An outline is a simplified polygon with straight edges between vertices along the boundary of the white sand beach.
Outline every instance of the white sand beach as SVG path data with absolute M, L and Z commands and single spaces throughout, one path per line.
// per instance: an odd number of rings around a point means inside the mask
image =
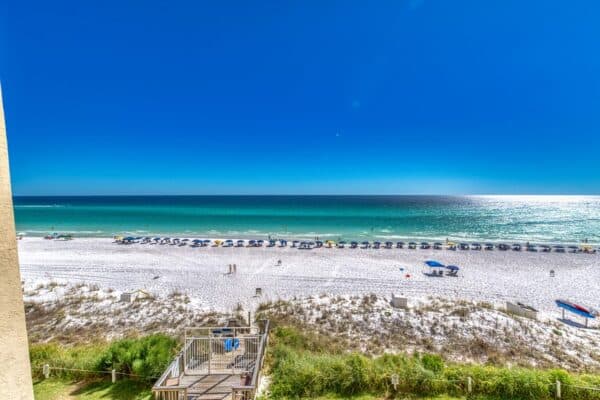
M 84 283 L 121 291 L 145 289 L 157 295 L 166 295 L 176 290 L 198 299 L 201 308 L 228 311 L 241 304 L 248 310 L 264 301 L 323 294 L 338 295 L 356 295 L 370 293 L 388 296 L 393 292 L 415 298 L 431 296 L 498 303 L 508 300 L 522 301 L 546 313 L 560 315 L 553 301 L 558 298 L 566 298 L 597 309 L 600 304 L 600 256 L 596 254 L 572 254 L 487 251 L 436 250 L 323 248 L 310 250 L 299 250 L 295 248 L 246 248 L 198 247 L 146 244 L 117 245 L 109 238 L 83 238 L 70 241 L 55 241 L 38 238 L 25 238 L 18 242 L 22 277 L 26 288 L 52 281 L 71 284 Z M 423 274 L 423 261 L 434 259 L 446 264 L 458 265 L 461 269 L 458 277 L 431 278 Z M 228 264 L 237 264 L 237 273 L 228 275 Z M 255 297 L 255 288 L 262 288 L 262 296 Z M 555 270 L 555 277 L 550 277 L 550 270 Z

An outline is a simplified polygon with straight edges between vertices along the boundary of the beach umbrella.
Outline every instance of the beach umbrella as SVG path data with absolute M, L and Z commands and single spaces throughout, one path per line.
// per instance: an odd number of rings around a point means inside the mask
M 452 265 L 448 265 L 447 267 L 446 265 L 446 269 L 447 269 L 454 272 L 454 271 L 458 271 L 460 268 L 457 266 Z

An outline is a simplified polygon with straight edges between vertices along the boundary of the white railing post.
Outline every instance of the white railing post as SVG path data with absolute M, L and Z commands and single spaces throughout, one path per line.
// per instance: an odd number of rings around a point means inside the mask
M 211 375 L 211 371 L 212 353 L 212 337 L 209 337 L 208 340 L 208 362 L 208 375 Z
M 50 368 L 49 364 L 44 364 L 43 367 L 43 374 L 46 380 L 47 379 L 48 379 L 50 375 Z
M 556 397 L 557 399 L 561 399 L 561 382 L 558 380 L 556 380 Z
M 114 369 L 112 369 L 111 374 L 111 378 L 113 385 L 116 381 L 116 370 Z
M 472 379 L 469 375 L 469 377 L 467 377 L 467 393 L 470 394 L 472 393 Z

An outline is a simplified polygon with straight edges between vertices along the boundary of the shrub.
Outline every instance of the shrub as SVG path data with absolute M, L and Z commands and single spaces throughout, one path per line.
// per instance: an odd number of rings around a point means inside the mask
M 115 342 L 107 349 L 99 360 L 96 367 L 97 370 L 108 370 L 115 369 L 120 372 L 124 373 L 137 375 L 144 379 L 152 380 L 161 375 L 165 369 L 172 360 L 175 354 L 175 350 L 177 343 L 175 339 L 164 335 L 153 335 L 135 339 L 125 339 Z
M 52 366 L 51 375 L 65 378 L 80 379 L 96 377 L 106 377 L 106 372 L 115 368 L 117 372 L 137 375 L 146 380 L 152 380 L 156 377 L 161 375 L 173 358 L 178 343 L 175 339 L 162 335 L 153 335 L 135 339 L 123 339 L 110 344 L 104 343 L 89 345 L 64 346 L 57 343 L 39 344 L 30 346 L 30 358 L 34 377 L 41 378 L 43 364 Z

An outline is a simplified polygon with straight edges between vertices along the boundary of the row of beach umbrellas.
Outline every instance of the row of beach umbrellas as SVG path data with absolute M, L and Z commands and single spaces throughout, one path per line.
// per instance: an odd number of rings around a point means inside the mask
M 360 248 L 365 249 L 370 248 L 377 249 L 381 248 L 390 249 L 395 248 L 449 250 L 481 250 L 520 251 L 537 252 L 576 253 L 580 252 L 595 253 L 596 249 L 586 244 L 580 246 L 546 245 L 525 244 L 515 243 L 511 244 L 501 243 L 456 243 L 449 241 L 445 243 L 439 242 L 407 242 L 399 241 L 395 242 L 389 241 L 382 242 L 378 241 L 352 241 L 348 242 L 328 240 L 324 241 L 308 241 L 294 240 L 289 242 L 290 246 L 294 248 L 305 249 L 320 248 L 324 247 L 329 248 Z M 128 237 L 117 236 L 114 241 L 122 244 L 141 243 L 150 244 L 173 245 L 199 247 L 213 246 L 218 247 L 288 247 L 288 241 L 284 239 L 256 240 L 218 240 L 160 237 Z

